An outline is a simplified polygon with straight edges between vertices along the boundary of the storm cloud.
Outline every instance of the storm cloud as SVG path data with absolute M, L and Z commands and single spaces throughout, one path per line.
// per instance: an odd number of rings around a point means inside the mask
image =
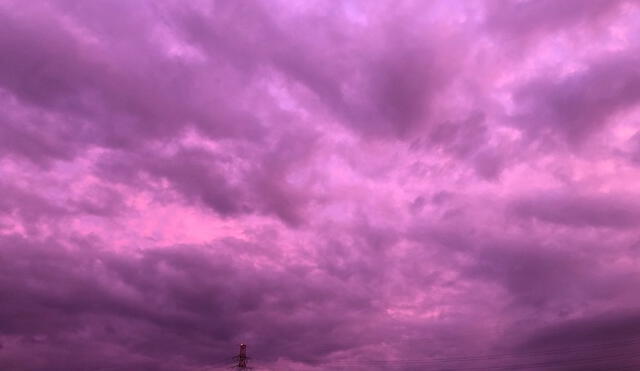
M 640 368 L 639 345 L 640 165 L 640 65 L 638 61 L 640 6 L 637 1 L 318 1 L 6 1 L 0 1 L 0 368 L 13 371 L 157 370 L 202 371 L 229 367 L 240 343 L 248 343 L 249 365 L 261 370 L 401 369 L 476 370 L 618 370 Z

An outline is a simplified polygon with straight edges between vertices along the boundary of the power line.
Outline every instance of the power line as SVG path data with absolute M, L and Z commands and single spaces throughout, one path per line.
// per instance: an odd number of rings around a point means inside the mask
M 634 337 L 621 341 L 587 344 L 579 346 L 559 348 L 554 348 L 541 351 L 525 352 L 518 352 L 494 354 L 482 354 L 451 357 L 444 357 L 421 359 L 382 360 L 368 359 L 370 360 L 358 360 L 357 364 L 368 364 L 402 362 L 408 363 L 413 362 L 421 363 L 428 362 L 458 362 L 486 360 L 515 357 L 532 357 L 557 354 L 561 354 L 581 352 L 589 350 L 601 350 L 628 346 L 638 344 L 640 344 L 640 337 Z M 298 361 L 305 362 L 313 362 L 322 363 L 321 359 L 304 359 Z M 335 360 L 327 363 L 347 363 L 350 361 L 346 361 Z
M 640 353 L 623 353 L 610 355 L 575 359 L 551 360 L 539 361 L 531 363 L 517 363 L 498 365 L 488 365 L 484 366 L 459 368 L 457 365 L 455 369 L 461 371 L 465 371 L 518 370 L 522 370 L 530 368 L 538 369 L 543 368 L 563 366 L 573 366 L 582 365 L 586 363 L 590 364 L 599 362 L 622 361 L 631 361 L 640 358 Z M 429 366 L 434 367 L 445 367 L 440 364 L 431 360 L 422 362 L 406 362 L 402 360 L 390 362 L 384 364 L 375 364 L 370 366 L 377 366 L 384 369 L 390 369 L 398 367 L 408 368 Z M 367 364 L 361 363 L 329 363 L 327 364 L 345 368 L 350 367 L 362 366 Z M 446 370 L 450 370 L 452 366 L 447 366 Z

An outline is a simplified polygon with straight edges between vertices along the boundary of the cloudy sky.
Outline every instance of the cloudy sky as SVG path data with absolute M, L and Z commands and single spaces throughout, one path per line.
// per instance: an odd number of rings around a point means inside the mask
M 230 364 L 240 342 L 249 344 L 250 364 L 258 370 L 631 370 L 640 365 L 640 4 L 632 0 L 408 1 L 0 0 L 0 369 L 14 371 L 206 371 Z

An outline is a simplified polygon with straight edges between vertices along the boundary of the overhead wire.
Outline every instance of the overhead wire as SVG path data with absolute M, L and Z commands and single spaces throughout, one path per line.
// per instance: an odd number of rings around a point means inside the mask
M 601 351 L 624 348 L 633 345 L 640 344 L 640 337 L 632 337 L 622 340 L 602 343 L 586 344 L 579 346 L 549 349 L 548 350 L 531 352 L 518 352 L 495 354 L 488 354 L 472 355 L 452 357 L 445 357 L 418 359 L 366 360 L 337 360 L 326 362 L 319 360 L 299 360 L 303 362 L 312 362 L 327 365 L 331 365 L 344 367 L 353 366 L 376 366 L 380 367 L 405 366 L 414 366 L 441 365 L 447 363 L 454 363 L 459 364 L 473 361 L 477 362 L 486 361 L 490 363 L 491 361 L 503 363 L 519 361 L 537 357 L 559 355 L 570 355 L 573 353 L 577 353 L 590 351 L 591 354 L 597 351 Z M 607 355 L 606 357 L 595 357 L 583 360 L 574 358 L 550 360 L 546 361 L 537 361 L 534 366 L 556 365 L 559 363 L 585 362 L 587 361 L 598 362 L 602 360 L 611 360 L 615 358 L 626 357 L 637 358 L 640 354 L 628 354 Z M 503 367 L 515 367 L 510 364 Z M 522 364 L 518 367 L 526 366 L 528 364 Z M 487 368 L 480 368 L 477 370 L 484 370 Z

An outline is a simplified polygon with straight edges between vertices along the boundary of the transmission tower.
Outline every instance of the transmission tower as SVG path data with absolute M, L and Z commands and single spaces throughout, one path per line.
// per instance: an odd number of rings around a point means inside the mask
M 247 349 L 247 345 L 245 344 L 240 344 L 240 350 L 238 355 L 233 357 L 234 361 L 235 361 L 239 362 L 234 367 L 234 368 L 241 369 L 251 369 L 251 368 L 247 366 L 247 364 L 249 357 L 247 357 L 246 353 Z

